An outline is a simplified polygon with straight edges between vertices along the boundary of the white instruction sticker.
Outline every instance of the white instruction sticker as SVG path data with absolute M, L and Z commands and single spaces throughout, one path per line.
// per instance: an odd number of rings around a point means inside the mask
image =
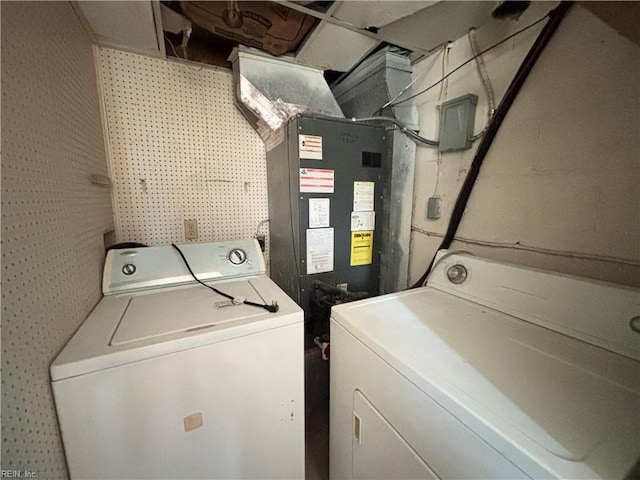
M 299 159 L 309 159 L 322 160 L 323 156 L 322 147 L 322 137 L 313 135 L 299 135 Z
M 353 211 L 357 212 L 368 211 L 374 211 L 374 192 L 375 182 L 368 182 L 356 181 L 354 183 L 353 206 Z
M 351 217 L 351 231 L 371 231 L 375 230 L 375 212 L 371 211 L 369 212 L 352 212 Z
M 309 228 L 330 227 L 330 198 L 309 198 Z
M 300 193 L 334 193 L 334 170 L 324 169 L 301 168 L 299 171 L 299 175 Z
M 334 255 L 334 228 L 319 228 L 317 229 L 306 229 L 306 247 L 307 253 L 306 257 L 307 269 L 306 274 L 314 274 L 333 271 Z

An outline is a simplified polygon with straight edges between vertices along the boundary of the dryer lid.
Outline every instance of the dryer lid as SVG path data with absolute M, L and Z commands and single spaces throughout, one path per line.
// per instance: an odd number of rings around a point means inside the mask
M 332 309 L 332 318 L 394 368 L 468 425 L 484 425 L 502 437 L 530 447 L 532 441 L 543 449 L 538 453 L 554 464 L 556 460 L 583 463 L 600 472 L 611 472 L 612 461 L 594 454 L 598 449 L 610 447 L 622 456 L 634 457 L 640 453 L 639 409 L 640 393 L 639 362 L 447 293 L 426 287 L 419 289 L 337 306 Z

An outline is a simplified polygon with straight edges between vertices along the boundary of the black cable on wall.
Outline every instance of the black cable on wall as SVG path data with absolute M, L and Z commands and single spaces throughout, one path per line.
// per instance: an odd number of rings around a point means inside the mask
M 480 171 L 481 166 L 496 135 L 510 108 L 536 62 L 547 45 L 573 3 L 572 1 L 564 1 L 549 13 L 549 19 L 541 31 L 515 75 L 493 117 L 486 134 L 483 138 L 475 155 L 467 175 L 456 200 L 446 232 L 438 250 L 449 248 L 454 238 L 460 224 L 474 185 Z M 413 284 L 411 288 L 422 286 L 432 269 L 435 258 L 435 254 L 426 271 L 417 282 Z

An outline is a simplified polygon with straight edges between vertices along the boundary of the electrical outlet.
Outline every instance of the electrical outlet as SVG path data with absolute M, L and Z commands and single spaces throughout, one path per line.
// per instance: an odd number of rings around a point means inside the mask
M 440 205 L 440 197 L 429 197 L 427 205 L 427 219 L 439 219 L 441 214 Z
M 186 240 L 194 240 L 198 239 L 198 229 L 197 220 L 193 219 L 189 220 L 190 219 L 184 219 L 184 231 Z

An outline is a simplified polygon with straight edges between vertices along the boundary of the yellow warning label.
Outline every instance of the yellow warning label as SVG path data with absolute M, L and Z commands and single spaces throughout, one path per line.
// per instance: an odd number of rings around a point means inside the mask
M 352 232 L 350 266 L 367 265 L 372 263 L 373 243 L 373 231 L 357 231 Z

